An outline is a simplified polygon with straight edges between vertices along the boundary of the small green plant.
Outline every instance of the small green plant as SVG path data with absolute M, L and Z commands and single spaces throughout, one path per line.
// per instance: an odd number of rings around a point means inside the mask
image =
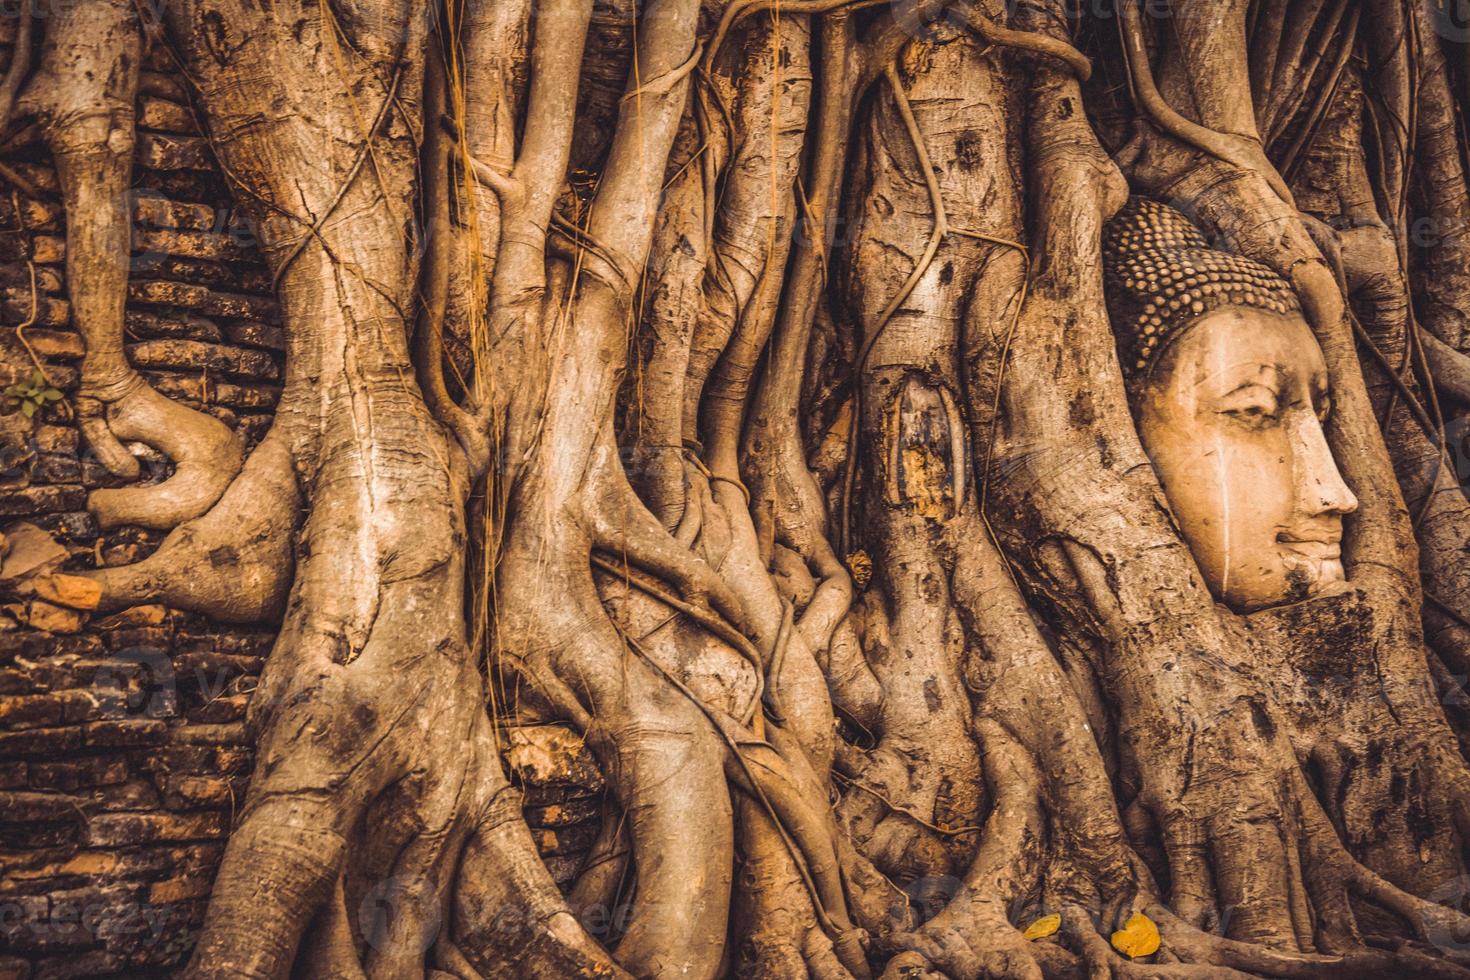
M 38 410 L 48 403 L 58 401 L 63 397 L 63 393 L 51 386 L 41 370 L 35 369 L 28 380 L 11 384 L 3 390 L 6 396 L 20 401 L 20 411 L 28 418 L 33 417 Z

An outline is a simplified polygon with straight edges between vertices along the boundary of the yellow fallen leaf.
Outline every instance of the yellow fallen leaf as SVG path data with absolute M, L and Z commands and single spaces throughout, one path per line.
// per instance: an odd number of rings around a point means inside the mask
M 1125 924 L 1123 929 L 1114 932 L 1110 938 L 1111 943 L 1115 949 L 1131 958 L 1138 958 L 1150 955 L 1160 948 L 1161 938 L 1157 927 L 1154 922 L 1142 913 L 1134 913 Z
M 1049 914 L 1034 921 L 1023 931 L 1023 937 L 1028 940 L 1035 940 L 1047 937 L 1057 932 L 1061 922 L 1061 916 L 1057 914 Z

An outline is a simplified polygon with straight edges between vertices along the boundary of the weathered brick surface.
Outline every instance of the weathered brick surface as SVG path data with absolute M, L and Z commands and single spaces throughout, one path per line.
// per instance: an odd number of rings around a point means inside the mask
M 38 599 L 0 595 L 0 977 L 134 976 L 172 971 L 183 961 L 197 932 L 226 835 L 246 790 L 252 759 L 241 721 L 272 639 L 269 626 L 227 629 L 156 605 L 104 617 L 88 616 Z M 278 397 L 283 344 L 269 277 L 200 138 L 179 79 L 151 64 L 139 106 L 138 190 L 132 202 L 135 231 L 126 341 L 131 360 L 160 392 L 228 419 L 252 445 L 265 433 Z M 0 368 L 0 389 L 31 369 L 25 345 L 43 361 L 50 384 L 66 392 L 74 387 L 85 344 L 72 321 L 64 276 L 65 222 L 54 171 L 39 147 L 25 147 L 4 162 L 27 186 L 0 186 Z M 53 532 L 68 551 L 70 568 L 124 564 L 147 556 L 163 536 L 127 527 L 101 534 L 85 509 L 89 490 L 119 484 L 92 459 L 64 405 L 45 407 L 17 441 L 15 425 L 0 428 L 0 527 L 21 518 Z M 145 480 L 160 481 L 171 471 L 166 459 L 149 452 L 143 457 Z
M 204 918 L 209 889 L 254 764 L 243 721 L 273 639 L 271 626 L 228 627 L 154 604 L 97 617 L 0 590 L 0 978 L 171 976 L 186 959 Z M 143 74 L 133 215 L 135 226 L 125 340 L 131 361 L 161 393 L 227 421 L 253 447 L 268 429 L 279 393 L 285 341 L 269 275 L 194 122 L 184 84 L 162 53 L 155 51 Z M 0 390 L 31 372 L 26 345 L 42 360 L 51 386 L 73 392 L 85 346 L 73 323 L 64 274 L 65 220 L 54 169 L 39 146 L 31 144 L 0 160 L 21 183 L 0 182 Z M 85 507 L 89 491 L 120 484 L 92 458 L 65 403 L 51 403 L 23 425 L 14 407 L 0 404 L 0 530 L 20 519 L 49 531 L 68 552 L 67 569 L 128 564 L 149 555 L 164 537 L 157 531 L 123 527 L 101 533 Z M 574 879 L 601 819 L 603 782 L 580 739 L 561 728 L 541 727 L 506 731 L 507 769 L 526 794 L 527 815 L 554 878 L 566 888 Z M 139 446 L 144 482 L 162 481 L 172 470 L 162 455 Z M 0 46 L 8 42 L 13 19 L 0 18 Z

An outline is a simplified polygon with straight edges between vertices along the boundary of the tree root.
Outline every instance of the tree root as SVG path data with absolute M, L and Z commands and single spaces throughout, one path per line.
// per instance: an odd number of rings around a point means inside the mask
M 1093 73 L 1091 61 L 1069 43 L 1043 34 L 1012 30 L 995 23 L 969 3 L 959 3 L 953 8 L 961 19 L 981 37 L 992 44 L 1028 51 L 1057 61 L 1064 65 L 1082 82 L 1087 82 Z
M 86 343 L 77 408 L 83 435 L 110 473 L 136 479 L 140 467 L 119 440 L 136 440 L 155 446 L 175 460 L 175 474 L 157 486 L 95 491 L 88 502 L 102 528 L 128 523 L 164 530 L 203 513 L 217 501 L 241 467 L 242 445 L 221 421 L 175 403 L 152 390 L 127 363 L 123 343 L 131 216 L 130 189 L 141 38 L 133 5 L 123 0 L 105 0 L 71 6 L 50 20 L 40 66 L 21 97 L 20 107 L 37 115 L 56 162 L 67 221 L 66 268 L 73 314 Z
M 588 511 L 593 515 L 593 545 L 597 548 L 658 576 L 677 589 L 684 605 L 695 606 L 706 603 L 741 633 L 748 628 L 749 620 L 738 595 L 718 574 L 686 547 L 681 546 L 640 501 L 620 471 L 599 465 L 593 491 L 594 499 Z M 726 639 L 739 644 L 727 632 Z
M 1262 174 L 1282 201 L 1294 204 L 1290 190 L 1267 160 L 1259 138 L 1215 131 L 1186 118 L 1170 106 L 1159 91 L 1152 75 L 1137 0 L 1124 0 L 1119 7 L 1120 27 L 1124 34 L 1126 58 L 1134 92 L 1142 108 L 1163 132 L 1235 169 Z
M 231 977 L 270 979 L 287 973 L 304 926 L 328 899 L 342 871 L 348 844 L 338 828 L 341 816 L 329 802 L 281 798 L 256 810 L 256 816 L 237 827 L 231 835 L 231 850 L 243 858 L 224 862 L 217 877 L 204 934 L 195 950 L 190 976 L 196 980 Z M 260 915 L 263 906 L 272 910 L 269 919 Z
M 27 6 L 19 11 L 16 35 L 10 58 L 3 80 L 0 84 L 0 132 L 8 128 L 16 99 L 23 81 L 31 66 L 31 53 L 34 30 L 34 11 Z
M 1446 344 L 1434 335 L 1425 331 L 1420 334 L 1434 381 L 1443 387 L 1445 392 L 1459 402 L 1470 404 L 1470 357 Z
M 507 785 L 492 799 L 484 817 L 466 844 L 456 879 L 454 899 L 454 931 L 459 946 L 484 976 L 512 975 L 529 978 L 592 977 L 627 978 L 601 947 L 591 941 L 559 894 L 535 849 L 521 814 L 519 793 Z
M 243 450 L 240 441 L 223 423 L 162 396 L 135 374 L 115 399 L 97 397 L 97 388 L 77 399 L 84 430 L 96 446 L 108 438 L 145 442 L 169 456 L 174 463 L 174 473 L 160 484 L 142 487 L 95 490 L 89 497 L 88 506 L 101 528 L 131 524 L 165 531 L 201 514 L 215 504 L 240 471 Z
M 978 42 L 948 23 L 912 39 L 914 57 L 892 68 L 898 14 L 875 17 L 877 47 L 855 52 L 849 13 L 870 0 L 736 0 L 701 52 L 694 0 L 659 0 L 639 11 L 634 74 L 614 104 L 618 118 L 585 212 L 574 142 L 589 4 L 556 0 L 506 25 L 535 39 L 479 38 L 497 119 L 460 138 L 464 176 L 495 191 L 489 334 L 476 403 L 457 416 L 442 375 L 442 334 L 453 300 L 446 250 L 429 254 L 416 366 L 403 327 L 419 271 L 406 245 L 415 167 L 431 167 L 426 211 L 450 222 L 450 147 L 415 142 L 423 5 L 326 4 L 280 33 L 270 4 L 176 5 L 223 159 L 258 184 L 266 243 L 288 312 L 293 359 L 280 423 L 211 510 L 176 527 L 153 561 L 95 573 L 108 604 L 151 597 L 245 617 L 279 605 L 301 496 L 309 503 L 285 624 L 250 710 L 259 758 L 241 826 L 229 844 L 193 972 L 200 976 L 415 977 L 432 963 L 450 975 L 862 977 L 885 954 L 889 977 L 939 969 L 955 978 L 1462 975 L 1413 948 L 1365 951 L 1349 894 L 1419 923 L 1421 940 L 1466 924 L 1353 863 L 1302 774 L 1275 687 L 1256 681 L 1248 626 L 1216 611 L 1175 531 L 1129 422 L 1103 311 L 1098 239 L 1123 182 L 1091 135 L 1076 77 L 1089 67 L 1060 31 L 1062 4 L 1025 3 L 1011 15 L 1021 32 L 972 19 L 979 34 L 1025 49 L 1036 71 L 1024 112 Z M 479 671 L 481 655 L 540 694 L 525 710 L 563 716 L 582 731 L 615 797 L 591 866 L 567 903 L 540 862 L 499 763 Z M 888 182 L 858 202 L 851 288 L 857 376 L 847 457 L 841 506 L 865 496 L 873 585 L 855 581 L 823 534 L 827 508 L 795 424 L 810 399 L 801 377 L 824 293 L 831 221 L 846 173 L 874 173 Z M 669 250 L 702 226 L 706 240 L 669 264 L 656 408 L 660 421 L 647 507 L 619 461 L 614 423 L 650 240 Z M 486 490 L 489 650 L 469 649 L 463 629 L 465 463 L 435 419 L 503 437 L 508 465 Z M 1381 489 L 1351 544 L 1367 585 L 1395 603 L 1375 647 L 1399 669 L 1416 650 L 1416 569 L 1391 568 L 1388 544 L 1413 545 Z M 861 159 L 848 167 L 845 142 L 857 98 L 840 89 L 883 54 L 893 101 L 878 100 Z M 710 89 L 739 96 L 726 134 L 690 144 L 689 75 L 702 62 Z M 614 900 L 629 866 L 637 881 L 628 928 L 612 953 L 584 930 L 575 912 Z M 744 45 L 770 50 L 770 72 L 727 72 L 719 47 L 741 16 L 771 10 Z M 97 445 L 157 428 L 165 413 L 142 396 L 136 408 L 86 416 Z M 812 238 L 788 263 L 789 183 L 806 159 L 813 169 Z M 1130 961 L 1104 937 L 1141 909 L 1163 930 L 1162 951 Z M 1283 263 L 1318 315 L 1335 310 L 1318 259 L 1303 245 Z M 265 63 L 317 96 L 300 113 L 255 122 L 282 90 Z M 1127 833 L 1165 838 L 1169 910 Z M 428 80 L 431 117 L 458 116 L 454 59 Z M 1008 468 L 995 501 L 974 498 L 977 443 Z M 1178 127 L 1134 35 L 1132 67 L 1165 130 Z M 201 484 L 232 468 L 177 445 L 178 474 Z M 822 30 L 823 71 L 807 76 L 807 14 L 841 10 Z M 834 736 L 833 701 L 877 740 L 867 751 Z M 277 173 L 271 161 L 334 146 L 327 167 Z M 660 230 L 659 192 L 694 166 L 672 221 Z M 1059 939 L 1030 941 L 1021 929 L 1038 909 L 1059 915 Z M 807 83 L 823 83 L 817 147 L 806 147 Z M 369 897 L 397 903 L 378 930 L 352 918 Z M 966 226 L 983 210 L 1009 238 L 950 228 L 948 208 Z M 1037 172 L 1028 210 L 1009 170 L 1019 157 Z M 1226 210 L 1275 193 L 1263 168 Z M 1184 194 L 1219 172 L 1214 158 L 1173 185 Z M 700 417 L 710 466 L 680 445 Z M 829 768 L 835 755 L 848 785 L 834 818 Z M 1350 424 L 1338 434 L 1354 452 L 1382 449 Z M 123 358 L 90 391 L 132 383 Z M 1082 690 L 1105 690 L 1113 712 L 1084 710 Z M 986 95 L 965 104 L 949 89 L 960 75 Z M 1233 904 L 1224 939 L 1198 929 Z M 370 129 L 358 117 L 363 94 L 382 99 Z M 547 239 L 556 226 L 574 247 L 565 261 Z M 1441 739 L 1432 776 L 1454 780 Z M 555 215 L 568 195 L 586 227 Z M 1334 379 L 1351 354 L 1335 334 Z M 1406 736 L 1439 732 L 1417 715 Z
M 293 464 L 283 436 L 273 432 L 257 447 L 237 478 L 210 511 L 173 529 L 153 554 L 134 564 L 86 573 L 103 588 L 98 610 L 108 611 L 139 603 L 161 602 L 174 607 L 202 613 L 225 622 L 268 622 L 280 617 L 293 572 L 292 538 L 299 520 L 300 496 Z
M 681 969 L 706 976 L 721 959 L 735 837 L 722 764 L 723 748 L 697 703 L 658 674 L 663 668 L 649 656 L 634 656 L 641 648 L 632 637 L 621 637 L 603 610 L 588 568 L 563 567 L 562 558 L 538 559 L 537 554 L 550 554 L 542 544 L 513 542 L 501 569 L 525 567 L 530 571 L 513 579 L 522 583 L 502 594 L 499 645 L 525 663 L 542 664 L 578 703 L 589 724 L 585 734 L 627 819 L 640 886 L 627 929 L 618 951 L 619 962 L 632 973 Z M 536 582 L 563 595 L 560 614 L 548 618 Z M 535 626 L 521 628 L 516 617 L 520 609 Z M 622 578 L 616 567 L 610 574 L 613 582 Z
M 1030 757 L 997 723 L 986 721 L 978 725 L 986 781 L 993 802 L 978 849 L 961 886 L 945 908 L 916 931 L 891 935 L 886 942 L 895 949 L 911 951 L 952 978 L 1003 977 L 1033 980 L 1041 975 L 1020 933 L 1009 923 L 1007 906 L 1030 891 L 1037 875 L 1045 831 L 1040 803 L 1041 777 Z M 905 961 L 894 960 L 884 976 L 901 977 Z
M 849 920 L 836 832 L 830 813 L 812 804 L 823 796 L 823 784 L 812 770 L 801 742 L 776 726 L 766 729 L 768 738 L 753 737 L 726 715 L 708 706 L 644 650 L 638 641 L 624 634 L 624 641 L 706 718 L 726 744 L 725 771 L 732 785 L 745 793 L 738 824 L 745 858 L 748 906 L 743 920 L 750 926 L 746 950 L 759 965 L 750 966 L 756 975 L 765 975 L 776 961 L 791 960 L 796 950 L 802 950 L 802 960 L 830 954 L 856 977 L 866 977 L 865 960 L 861 951 L 862 934 Z M 808 950 L 804 928 L 791 931 L 795 920 L 789 918 L 793 894 L 804 892 L 806 901 L 796 898 L 796 908 L 806 908 L 808 900 L 817 924 L 830 941 L 830 950 L 822 942 Z M 772 917 L 751 911 L 760 908 L 788 911 Z

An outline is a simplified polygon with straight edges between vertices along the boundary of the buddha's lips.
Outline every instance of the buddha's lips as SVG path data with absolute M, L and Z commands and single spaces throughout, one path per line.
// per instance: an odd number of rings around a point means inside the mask
M 1341 556 L 1340 538 L 1335 540 L 1324 540 L 1293 538 L 1278 536 L 1278 544 L 1285 549 L 1305 557 L 1319 561 L 1338 560 Z
M 1278 532 L 1276 539 L 1278 545 L 1284 549 L 1313 560 L 1322 561 L 1338 560 L 1341 556 L 1342 527 L 1340 523 L 1335 521 L 1330 523 L 1317 523 Z
M 1304 577 L 1312 595 L 1333 583 L 1345 580 L 1345 571 L 1341 561 L 1341 542 L 1342 532 L 1340 527 L 1321 527 L 1278 532 L 1277 543 L 1288 566 Z

